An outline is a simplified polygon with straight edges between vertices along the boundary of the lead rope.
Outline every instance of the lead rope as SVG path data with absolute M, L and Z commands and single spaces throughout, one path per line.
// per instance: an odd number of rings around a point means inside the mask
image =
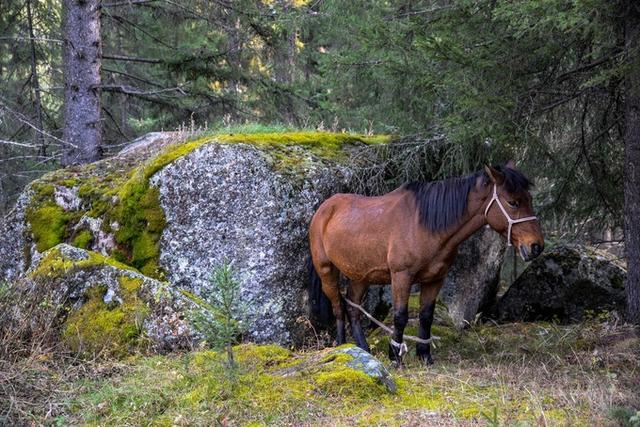
M 531 216 L 523 218 L 516 219 L 512 219 L 502 204 L 497 194 L 497 186 L 498 185 L 494 184 L 493 189 L 493 195 L 485 210 L 484 214 L 486 219 L 489 209 L 495 200 L 500 209 L 508 222 L 508 227 L 507 246 L 512 246 L 511 241 L 511 232 L 513 224 L 529 221 L 538 220 L 537 216 Z
M 379 321 L 365 310 L 362 306 L 355 303 L 344 297 L 344 300 L 351 306 L 356 308 L 362 312 L 365 316 L 378 326 L 389 334 L 393 336 L 394 330 L 383 323 Z M 433 343 L 435 349 L 435 345 L 434 341 L 441 338 L 437 336 L 433 336 L 428 339 L 423 339 L 415 336 L 409 335 L 404 335 L 404 339 L 415 342 L 423 344 L 429 344 Z M 399 357 L 401 357 L 408 352 L 408 348 L 405 342 L 398 343 L 392 337 L 389 343 L 393 346 L 399 349 Z

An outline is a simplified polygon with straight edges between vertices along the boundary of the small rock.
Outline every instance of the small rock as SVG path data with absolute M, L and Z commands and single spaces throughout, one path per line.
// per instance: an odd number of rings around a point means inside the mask
M 350 361 L 346 362 L 346 365 L 354 369 L 364 373 L 386 387 L 389 392 L 394 393 L 397 391 L 397 385 L 384 365 L 377 359 L 369 353 L 355 346 L 348 347 L 340 347 L 333 352 L 348 354 L 354 358 Z

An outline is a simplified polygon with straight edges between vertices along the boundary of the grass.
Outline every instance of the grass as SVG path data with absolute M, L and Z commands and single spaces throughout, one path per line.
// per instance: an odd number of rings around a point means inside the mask
M 640 338 L 634 328 L 596 320 L 583 324 L 564 326 L 546 323 L 479 325 L 461 333 L 442 325 L 437 327 L 443 338 L 434 352 L 436 365 L 424 366 L 411 354 L 406 357 L 406 368 L 391 371 L 399 386 L 395 396 L 338 366 L 296 371 L 307 358 L 321 359 L 328 350 L 310 349 L 294 352 L 275 346 L 245 345 L 235 348 L 240 369 L 235 379 L 226 373 L 222 358 L 209 350 L 162 356 L 133 356 L 123 362 L 104 361 L 84 365 L 82 374 L 77 373 L 77 366 L 53 363 L 47 358 L 23 360 L 1 373 L 6 377 L 12 372 L 38 372 L 39 390 L 46 389 L 46 376 L 53 391 L 50 395 L 35 394 L 55 409 L 48 414 L 44 402 L 22 406 L 36 424 L 59 421 L 64 425 L 421 425 L 626 425 L 640 407 Z M 376 344 L 374 352 L 380 360 L 387 361 L 384 347 Z M 66 369 L 71 369 L 74 374 L 65 379 Z

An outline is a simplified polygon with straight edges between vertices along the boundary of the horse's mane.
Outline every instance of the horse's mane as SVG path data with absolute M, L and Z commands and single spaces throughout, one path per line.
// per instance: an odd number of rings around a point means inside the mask
M 464 177 L 451 178 L 445 180 L 429 182 L 413 182 L 405 184 L 405 188 L 414 195 L 421 222 L 429 231 L 436 232 L 443 231 L 458 223 L 466 210 L 469 191 L 475 184 L 478 177 L 482 177 L 484 184 L 490 183 L 490 179 L 484 170 Z M 504 187 L 511 194 L 522 190 L 527 191 L 533 183 L 519 171 L 504 166 L 493 166 L 505 176 Z

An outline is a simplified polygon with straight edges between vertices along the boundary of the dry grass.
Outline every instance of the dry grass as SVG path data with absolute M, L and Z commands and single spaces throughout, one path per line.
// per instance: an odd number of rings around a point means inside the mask
M 199 357 L 196 353 L 147 357 L 139 354 L 119 363 L 98 357 L 93 360 L 79 360 L 55 345 L 56 325 L 39 321 L 41 311 L 51 307 L 21 307 L 20 317 L 8 309 L 0 312 L 0 425 L 75 425 L 79 424 L 122 425 L 145 425 L 156 419 L 166 419 L 165 410 L 172 414 L 173 425 L 214 424 L 243 425 L 251 421 L 283 425 L 567 425 L 632 426 L 628 419 L 640 408 L 640 337 L 637 328 L 621 323 L 613 317 L 572 325 L 558 325 L 550 323 L 477 324 L 460 333 L 445 324 L 435 325 L 433 333 L 442 337 L 434 351 L 435 366 L 423 366 L 410 352 L 403 369 L 392 371 L 402 393 L 396 397 L 360 397 L 354 389 L 337 397 L 313 393 L 305 397 L 293 397 L 282 390 L 283 402 L 275 395 L 268 413 L 257 413 L 253 405 L 261 401 L 242 400 L 232 395 L 219 402 L 212 400 L 207 406 L 181 407 L 191 391 L 203 385 L 185 361 Z M 369 337 L 373 353 L 386 363 L 387 337 L 374 332 Z M 310 335 L 310 345 L 321 345 L 327 338 L 319 331 Z M 253 388 L 252 366 L 247 365 L 244 387 Z M 17 301 L 4 289 L 0 299 Z M 414 318 L 407 333 L 416 333 Z M 319 351 L 310 347 L 306 352 Z
M 423 408 L 414 402 L 403 409 L 404 402 L 411 402 L 411 393 L 406 393 L 402 398 L 360 402 L 357 410 L 336 399 L 321 401 L 315 396 L 304 402 L 287 402 L 266 417 L 282 425 L 463 425 L 535 425 L 544 426 L 567 425 L 628 425 L 629 414 L 640 407 L 640 338 L 635 328 L 611 321 L 593 321 L 584 324 L 564 326 L 549 324 L 478 325 L 461 333 L 441 326 L 442 341 L 435 351 L 436 365 L 424 366 L 409 354 L 404 369 L 394 371 L 394 375 L 406 392 L 412 390 L 418 400 L 430 396 Z M 183 386 L 176 382 L 182 375 L 182 359 L 190 355 L 172 355 L 152 358 L 136 357 L 122 363 L 75 360 L 55 352 L 41 352 L 0 364 L 0 424 L 21 425 L 73 425 L 87 422 L 113 425 L 129 399 L 142 407 L 151 407 L 153 411 L 137 419 L 135 410 L 127 418 L 126 425 L 143 425 L 169 406 L 174 414 L 182 411 L 177 403 L 197 385 L 196 379 Z M 250 413 L 251 402 L 235 402 L 227 397 L 213 423 L 226 419 L 229 425 L 243 425 L 250 420 L 261 419 L 259 414 Z M 207 411 L 184 407 L 183 415 L 175 417 L 179 424 L 201 423 L 208 419 Z M 120 409 L 112 413 L 103 405 L 112 399 L 122 402 Z M 163 389 L 163 405 L 157 404 L 157 393 L 145 394 L 146 388 Z M 374 351 L 384 361 L 384 339 L 378 339 Z

